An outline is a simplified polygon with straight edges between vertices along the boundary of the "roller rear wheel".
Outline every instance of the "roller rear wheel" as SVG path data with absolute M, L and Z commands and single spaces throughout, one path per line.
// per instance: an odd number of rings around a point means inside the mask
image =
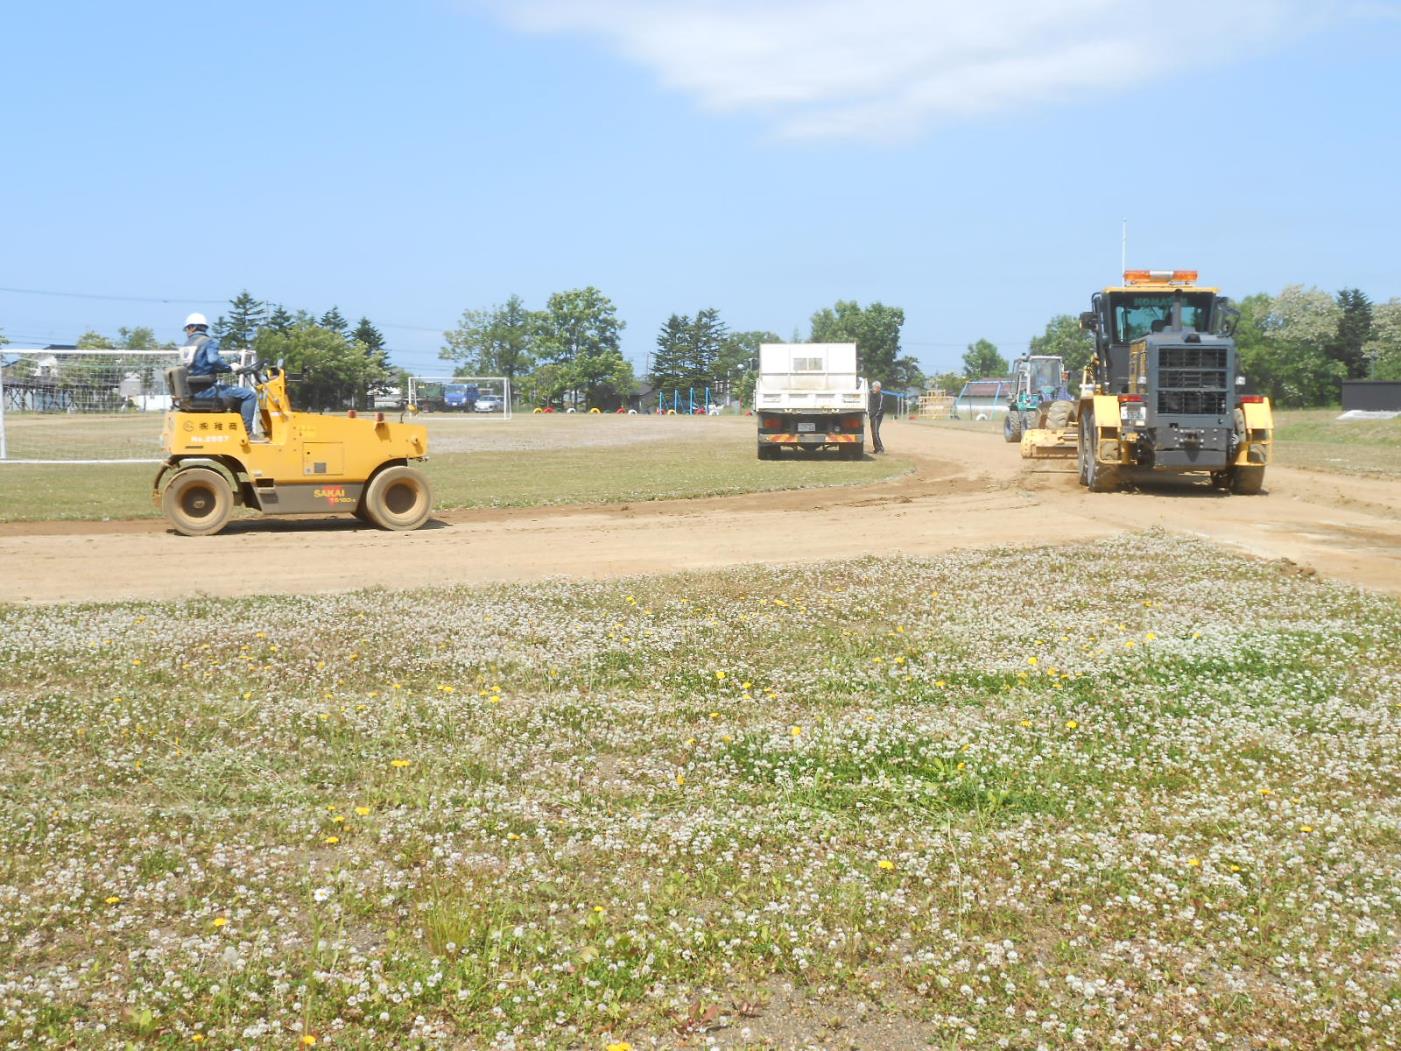
M 162 497 L 162 510 L 177 532 L 186 536 L 203 536 L 215 534 L 223 528 L 231 516 L 233 505 L 233 494 L 228 481 L 220 472 L 207 468 L 187 468 L 176 473 L 167 485 Z
M 369 521 L 383 529 L 395 531 L 409 531 L 421 527 L 430 517 L 432 506 L 431 488 L 425 476 L 416 469 L 404 466 L 397 466 L 384 469 L 372 479 L 365 492 L 361 509 Z
M 1232 492 L 1239 495 L 1257 495 L 1262 491 L 1265 472 L 1264 466 L 1237 466 L 1232 469 L 1230 485 Z

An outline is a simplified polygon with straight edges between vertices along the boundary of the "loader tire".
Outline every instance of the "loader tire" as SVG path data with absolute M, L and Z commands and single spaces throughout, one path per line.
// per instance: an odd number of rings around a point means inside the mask
M 162 496 L 162 510 L 178 534 L 186 536 L 207 536 L 219 532 L 229 520 L 233 507 L 233 495 L 228 480 L 219 472 L 208 468 L 187 468 L 176 473 L 166 487 Z
M 1239 495 L 1257 495 L 1262 491 L 1265 472 L 1264 466 L 1237 466 L 1232 469 L 1231 475 L 1230 486 L 1232 493 Z
M 1008 443 L 1020 443 L 1024 427 L 1022 413 L 1015 409 L 1009 409 L 1004 420 L 1004 440 Z
M 1073 403 L 1065 400 L 1058 400 L 1050 404 L 1046 412 L 1046 428 L 1059 430 L 1065 428 L 1069 421 L 1073 408 Z
M 362 509 L 371 522 L 383 529 L 394 531 L 407 531 L 419 528 L 428 520 L 432 509 L 431 488 L 425 476 L 416 469 L 405 466 L 396 466 L 385 469 L 373 477 L 364 494 Z

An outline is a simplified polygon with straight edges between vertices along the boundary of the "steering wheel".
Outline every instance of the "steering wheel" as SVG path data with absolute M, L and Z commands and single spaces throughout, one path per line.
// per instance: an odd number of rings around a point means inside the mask
M 267 383 L 269 364 L 261 361 L 256 361 L 248 365 L 233 369 L 235 375 L 244 376 L 252 376 L 257 384 Z

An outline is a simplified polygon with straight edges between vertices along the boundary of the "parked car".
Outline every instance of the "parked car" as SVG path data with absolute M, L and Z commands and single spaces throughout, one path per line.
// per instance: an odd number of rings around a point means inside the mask
M 501 399 L 494 395 L 486 394 L 478 397 L 476 401 L 474 411 L 480 413 L 485 413 L 500 412 L 503 408 L 503 404 Z

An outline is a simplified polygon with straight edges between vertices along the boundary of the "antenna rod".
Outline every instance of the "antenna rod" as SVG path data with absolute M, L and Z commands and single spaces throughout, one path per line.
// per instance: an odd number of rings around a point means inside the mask
M 1121 261 L 1121 274 L 1127 270 L 1127 255 L 1128 233 L 1128 221 L 1125 217 L 1122 222 Z

